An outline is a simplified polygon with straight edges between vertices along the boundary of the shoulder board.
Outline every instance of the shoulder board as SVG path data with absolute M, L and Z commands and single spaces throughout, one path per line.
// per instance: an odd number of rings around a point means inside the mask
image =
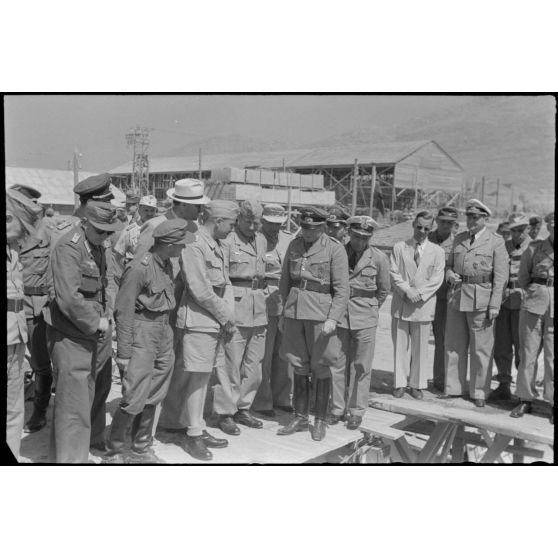
M 148 252 L 142 257 L 141 261 L 142 265 L 147 266 L 151 260 L 152 255 L 150 254 L 152 253 Z
M 81 237 L 80 233 L 75 233 L 71 240 L 72 243 L 76 244 L 80 238 Z
M 72 225 L 72 222 L 68 221 L 63 221 L 59 223 L 56 226 L 57 229 L 62 230 Z
M 536 239 L 530 242 L 530 246 L 536 247 L 537 246 L 541 245 L 543 243 L 544 239 Z

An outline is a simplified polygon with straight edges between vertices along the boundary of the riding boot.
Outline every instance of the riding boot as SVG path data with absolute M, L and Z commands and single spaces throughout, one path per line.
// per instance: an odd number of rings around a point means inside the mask
M 145 406 L 141 414 L 137 416 L 141 417 L 134 422 L 134 427 L 132 431 L 132 450 L 137 453 L 146 453 L 152 444 L 153 438 L 152 433 L 155 416 L 156 407 L 153 405 L 145 405 Z
M 53 379 L 52 372 L 49 373 L 35 374 L 34 389 L 34 397 L 33 412 L 31 417 L 25 425 L 24 431 L 27 433 L 32 433 L 41 430 L 46 424 L 46 413 L 50 399 L 52 382 Z
M 279 435 L 289 435 L 297 432 L 309 430 L 308 429 L 309 389 L 309 378 L 305 375 L 294 374 L 293 398 L 294 414 L 293 418 L 289 424 L 282 428 L 276 433 Z
M 126 433 L 135 417 L 118 408 L 115 413 L 112 422 L 110 434 L 109 438 L 106 444 L 107 450 L 106 461 L 115 462 L 121 462 L 122 456 L 124 452 Z
M 326 421 L 329 399 L 331 388 L 331 378 L 319 378 L 316 382 L 316 407 L 315 422 L 312 431 L 312 440 L 319 441 L 323 440 L 326 434 L 326 429 L 327 425 Z

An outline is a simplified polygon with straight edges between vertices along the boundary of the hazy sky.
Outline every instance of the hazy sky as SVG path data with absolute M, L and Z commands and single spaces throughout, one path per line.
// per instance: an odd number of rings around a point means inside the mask
M 151 153 L 157 155 L 172 154 L 172 146 L 179 147 L 199 139 L 236 134 L 251 137 L 300 143 L 308 142 L 355 129 L 395 124 L 469 102 L 471 97 L 427 96 L 314 96 L 196 95 L 62 95 L 58 96 L 38 95 L 9 96 L 5 96 L 6 165 L 66 169 L 75 145 L 81 150 L 82 169 L 101 172 L 112 168 L 130 159 L 125 140 L 125 131 L 137 124 L 153 128 L 151 135 Z

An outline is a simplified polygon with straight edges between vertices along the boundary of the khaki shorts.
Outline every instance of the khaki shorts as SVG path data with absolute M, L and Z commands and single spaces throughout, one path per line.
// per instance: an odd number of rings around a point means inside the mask
M 188 372 L 204 372 L 211 373 L 215 363 L 215 356 L 218 343 L 218 332 L 205 332 L 186 330 L 183 337 L 183 351 L 184 369 Z M 222 352 L 222 344 L 220 350 Z

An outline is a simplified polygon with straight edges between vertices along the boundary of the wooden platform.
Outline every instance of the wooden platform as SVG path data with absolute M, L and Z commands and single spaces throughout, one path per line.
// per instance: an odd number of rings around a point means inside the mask
M 407 394 L 402 398 L 395 398 L 391 395 L 374 393 L 370 398 L 371 409 L 361 427 L 362 432 L 377 436 L 390 444 L 392 460 L 414 463 L 430 463 L 461 462 L 465 460 L 486 463 L 504 463 L 503 453 L 513 455 L 513 462 L 520 463 L 526 457 L 550 461 L 552 452 L 547 450 L 554 445 L 554 428 L 546 416 L 526 415 L 520 419 L 510 418 L 509 410 L 488 406 L 478 409 L 472 402 L 461 399 L 439 399 L 428 392 L 424 400 L 415 400 Z M 407 436 L 411 433 L 419 433 L 426 437 L 421 447 L 411 447 Z M 482 448 L 480 454 L 470 450 Z
M 362 438 L 363 434 L 359 430 L 351 431 L 341 424 L 328 426 L 325 439 L 320 442 L 312 441 L 310 432 L 296 433 L 290 436 L 278 436 L 276 433 L 279 428 L 288 423 L 292 415 L 278 411 L 275 419 L 267 419 L 259 415 L 253 415 L 264 421 L 264 427 L 258 430 L 239 425 L 241 436 L 228 436 L 216 428 L 208 427 L 208 432 L 219 438 L 229 439 L 229 446 L 224 449 L 211 449 L 215 459 L 209 462 L 202 462 L 194 459 L 180 447 L 180 436 L 158 431 L 153 448 L 157 456 L 167 463 L 202 464 L 280 464 L 327 463 L 332 454 Z

